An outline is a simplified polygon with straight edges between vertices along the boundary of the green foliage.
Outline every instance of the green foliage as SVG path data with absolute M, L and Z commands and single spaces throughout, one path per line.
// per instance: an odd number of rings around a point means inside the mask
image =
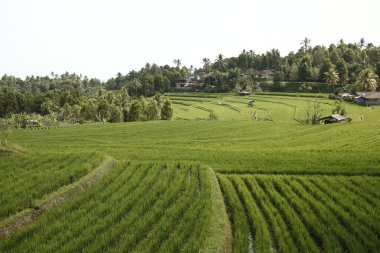
M 140 118 L 142 114 L 142 111 L 143 109 L 140 101 L 136 99 L 132 101 L 128 115 L 128 120 L 131 121 L 138 121 Z
M 329 71 L 331 69 L 335 69 L 333 64 L 331 62 L 329 58 L 325 58 L 323 62 L 323 63 L 320 68 L 319 79 L 321 81 L 325 81 L 326 77 L 325 73 Z
M 325 77 L 325 79 L 326 83 L 332 86 L 333 86 L 333 92 L 335 95 L 335 85 L 340 82 L 340 79 L 338 73 L 332 68 L 326 72 L 324 73 Z
M 218 118 L 217 114 L 213 111 L 211 111 L 209 115 L 209 120 L 214 121 L 218 120 Z
M 98 116 L 101 122 L 107 122 L 110 118 L 110 105 L 108 101 L 106 99 L 102 98 L 101 100 L 100 98 L 99 104 L 97 110 Z
M 148 120 L 158 120 L 160 115 L 160 110 L 158 106 L 158 104 L 156 100 L 153 99 L 148 102 L 145 111 L 147 121 Z
M 358 90 L 364 90 L 365 92 L 370 91 L 375 91 L 378 85 L 376 80 L 377 76 L 369 69 L 367 68 L 362 70 L 356 80 L 355 85 L 356 86 Z
M 348 71 L 346 62 L 343 60 L 339 60 L 336 65 L 336 70 L 338 74 L 341 83 L 342 83 L 346 82 L 348 78 Z
M 118 122 L 122 122 L 124 121 L 124 117 L 123 112 L 120 108 L 121 107 L 114 106 L 112 107 L 111 108 L 110 117 L 109 121 L 113 123 Z
M 333 114 L 338 114 L 343 115 L 343 116 L 347 114 L 345 107 L 344 101 L 340 99 L 336 99 L 335 102 L 335 107 L 332 111 Z
M 308 81 L 312 79 L 312 68 L 311 59 L 309 55 L 305 55 L 301 60 L 300 66 L 298 70 L 298 76 L 301 81 Z
M 325 110 L 321 107 L 321 106 L 320 102 L 315 100 L 313 101 L 308 100 L 307 102 L 306 119 L 306 124 L 319 124 L 319 118 L 321 118 L 321 111 Z
M 0 146 L 6 146 L 8 143 L 8 139 L 11 132 L 14 127 L 12 123 L 9 119 L 1 119 L 0 117 Z
M 301 82 L 306 81 L 324 81 L 324 73 L 334 67 L 339 75 L 342 82 L 354 83 L 357 75 L 365 66 L 375 70 L 380 59 L 380 49 L 371 43 L 361 44 L 340 42 L 336 45 L 332 44 L 327 48 L 322 45 L 311 46 L 310 40 L 306 38 L 302 42 L 297 53 L 292 52 L 282 57 L 277 49 L 273 49 L 263 54 L 257 54 L 252 50 L 244 50 L 238 55 L 227 59 L 220 53 L 212 63 L 207 57 L 203 59 L 203 67 L 199 69 L 189 68 L 182 65 L 179 59 L 174 60 L 175 66 L 171 67 L 169 65 L 159 66 L 155 64 L 147 64 L 138 71 L 132 71 L 125 75 L 119 73 L 105 82 L 95 79 L 89 79 L 80 75 L 67 73 L 60 75 L 54 74 L 42 77 L 38 76 L 27 77 L 24 80 L 16 77 L 5 75 L 0 79 L 0 90 L 19 91 L 23 94 L 54 93 L 66 94 L 59 98 L 54 94 L 48 98 L 54 103 L 37 99 L 33 102 L 26 96 L 10 96 L 5 100 L 0 98 L 0 117 L 12 112 L 36 112 L 42 114 L 50 113 L 55 108 L 56 100 L 60 100 L 59 106 L 61 107 L 67 102 L 71 106 L 79 103 L 82 95 L 93 96 L 99 89 L 118 90 L 127 87 L 131 94 L 136 98 L 142 95 L 146 97 L 155 95 L 156 92 L 166 92 L 175 86 L 175 81 L 180 78 L 186 78 L 190 76 L 201 77 L 200 81 L 207 85 L 215 86 L 215 90 L 221 92 L 232 91 L 238 78 L 230 72 L 238 72 L 251 83 L 255 79 L 245 72 L 250 69 L 261 70 L 283 71 L 284 75 L 283 81 Z M 273 77 L 275 82 L 282 81 L 282 74 L 278 73 Z M 25 111 L 25 108 L 32 108 L 31 111 Z
M 168 99 L 165 99 L 161 109 L 161 119 L 166 120 L 170 120 L 172 118 L 173 114 L 172 102 Z
M 273 81 L 276 83 L 277 83 L 281 82 L 285 80 L 285 76 L 282 70 L 278 71 L 276 71 L 274 75 Z

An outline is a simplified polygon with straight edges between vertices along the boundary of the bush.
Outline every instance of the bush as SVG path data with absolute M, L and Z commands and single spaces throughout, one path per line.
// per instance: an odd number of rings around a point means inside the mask
M 170 120 L 172 118 L 173 114 L 172 104 L 170 100 L 169 99 L 165 99 L 165 103 L 164 101 L 161 111 L 161 118 L 164 120 Z
M 128 116 L 128 120 L 131 121 L 138 121 L 140 119 L 142 111 L 142 106 L 139 100 L 135 99 L 131 104 L 130 110 Z
M 209 115 L 209 120 L 216 121 L 214 120 L 218 120 L 218 117 L 214 111 L 211 111 Z

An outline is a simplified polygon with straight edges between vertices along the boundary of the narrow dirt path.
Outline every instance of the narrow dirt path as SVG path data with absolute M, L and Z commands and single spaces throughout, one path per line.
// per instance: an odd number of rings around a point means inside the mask
M 9 236 L 16 231 L 33 222 L 42 214 L 46 211 L 56 207 L 60 205 L 65 201 L 70 198 L 81 193 L 87 188 L 94 184 L 107 174 L 114 166 L 116 162 L 112 157 L 106 156 L 105 160 L 96 168 L 86 175 L 81 178 L 77 181 L 69 185 L 64 186 L 46 196 L 42 199 L 38 200 L 35 208 L 31 208 L 23 210 L 9 217 L 0 223 L 0 239 L 4 238 Z
M 214 170 L 210 166 L 207 169 L 208 174 L 208 178 L 211 184 L 211 191 L 212 213 L 213 213 L 212 217 L 211 226 L 209 231 L 209 235 L 204 243 L 203 249 L 199 251 L 203 253 L 214 252 L 228 253 L 232 251 L 232 237 L 231 226 L 228 217 L 227 211 L 224 203 L 224 199 Z

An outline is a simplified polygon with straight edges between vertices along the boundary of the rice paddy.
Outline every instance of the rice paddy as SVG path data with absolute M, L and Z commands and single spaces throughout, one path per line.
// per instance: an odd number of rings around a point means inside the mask
M 240 97 L 229 94 L 188 94 L 174 93 L 169 95 L 173 102 L 175 120 L 166 121 L 84 125 L 12 132 L 9 142 L 22 147 L 25 153 L 0 157 L 1 181 L 1 197 L 0 222 L 25 208 L 33 207 L 33 202 L 58 189 L 77 180 L 98 166 L 107 154 L 117 160 L 117 166 L 96 183 L 63 204 L 46 212 L 33 222 L 0 241 L 0 252 L 237 252 L 376 252 L 380 245 L 380 211 L 380 160 L 378 144 L 380 140 L 380 108 L 371 108 L 345 103 L 346 110 L 354 121 L 328 125 L 308 125 L 298 122 L 304 119 L 309 98 L 304 96 L 271 94 Z M 324 109 L 322 115 L 330 115 L 335 102 L 323 97 L 310 99 L 318 101 Z M 211 111 L 217 115 L 217 120 L 209 120 Z M 248 106 L 249 100 L 254 100 L 254 106 Z M 359 120 L 362 114 L 365 120 Z

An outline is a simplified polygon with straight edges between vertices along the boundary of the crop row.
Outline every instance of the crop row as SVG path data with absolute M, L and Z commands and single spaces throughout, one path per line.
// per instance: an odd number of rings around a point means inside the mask
M 223 106 L 235 111 L 240 113 L 241 111 L 240 109 L 231 105 L 226 103 L 216 102 L 212 102 L 212 104 Z
M 380 247 L 380 224 L 376 221 L 380 220 L 380 179 L 376 177 L 358 176 L 351 177 L 343 176 L 315 176 L 229 175 L 218 174 L 218 178 L 222 188 L 228 208 L 233 231 L 233 252 L 242 252 L 246 251 L 263 252 L 277 251 L 282 252 L 374 252 Z
M 16 212 L 33 206 L 33 201 L 38 199 L 64 185 L 69 184 L 88 173 L 101 162 L 103 156 L 96 153 L 67 153 L 56 154 L 52 153 L 44 154 L 32 154 L 18 155 L 7 157 L 0 157 L 0 172 L 1 176 L 0 185 L 0 220 Z
M 133 252 L 196 252 L 200 250 L 203 244 L 210 226 L 210 183 L 205 179 L 205 171 L 196 166 L 177 164 L 155 164 L 122 162 L 111 171 L 103 180 L 80 195 L 72 199 L 59 208 L 55 209 L 43 216 L 33 224 L 18 232 L 9 238 L 0 242 L 0 252 Z

